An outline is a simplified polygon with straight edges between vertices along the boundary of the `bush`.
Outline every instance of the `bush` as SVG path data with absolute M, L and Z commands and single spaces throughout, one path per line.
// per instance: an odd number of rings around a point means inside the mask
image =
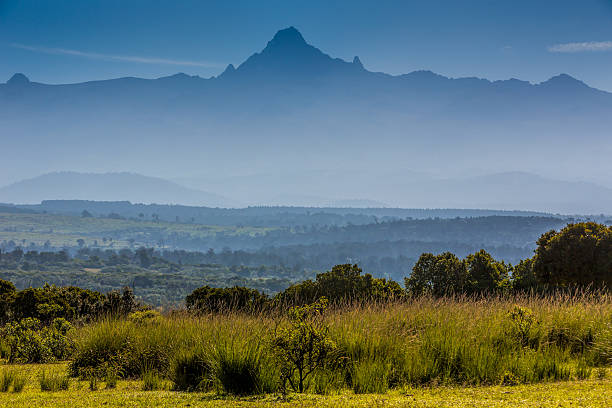
M 314 304 L 301 307 L 294 307 L 289 310 L 290 327 L 279 329 L 274 338 L 272 344 L 273 351 L 276 355 L 281 371 L 281 380 L 284 388 L 288 382 L 294 391 L 303 392 L 308 388 L 310 376 L 318 370 L 322 370 L 329 361 L 336 346 L 329 336 L 329 328 L 322 318 L 322 314 L 327 306 L 327 299 L 323 298 Z
M 213 288 L 208 286 L 204 286 L 195 290 L 185 298 L 186 305 L 189 310 L 200 313 L 213 313 L 234 311 L 251 313 L 259 311 L 268 303 L 268 297 L 256 290 L 237 286 L 230 288 Z
M 161 316 L 160 313 L 153 310 L 143 310 L 137 311 L 132 313 L 128 315 L 128 320 L 138 325 L 155 324 L 153 323 L 158 322 Z
M 10 362 L 26 363 L 46 363 L 66 359 L 71 355 L 74 349 L 74 345 L 67 333 L 73 328 L 65 319 L 61 318 L 56 319 L 47 327 L 43 327 L 39 320 L 32 318 L 25 318 L 18 322 L 6 324 L 0 331 L 3 341 L 5 350 L 2 354 L 8 354 L 8 358 Z
M 522 348 L 530 344 L 532 326 L 536 324 L 532 311 L 528 308 L 515 305 L 511 311 L 507 314 L 511 323 L 511 328 L 509 332 L 509 336 L 516 339 Z

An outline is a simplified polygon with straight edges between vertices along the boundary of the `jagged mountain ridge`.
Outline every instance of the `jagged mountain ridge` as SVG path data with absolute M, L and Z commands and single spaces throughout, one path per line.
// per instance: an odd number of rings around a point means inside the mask
M 563 73 L 537 85 L 514 79 L 497 81 L 475 78 L 449 78 L 424 70 L 396 76 L 368 71 L 357 56 L 352 62 L 336 59 L 308 44 L 294 27 L 279 31 L 264 49 L 237 66 L 230 65 L 219 77 L 203 78 L 181 74 L 155 79 L 124 78 L 63 85 L 47 85 L 29 81 L 24 75 L 17 75 L 0 87 L 0 120 L 6 169 L 32 176 L 60 169 L 128 170 L 146 174 L 165 174 L 169 178 L 200 174 L 256 174 L 260 172 L 307 171 L 319 168 L 332 168 L 349 176 L 357 170 L 380 174 L 377 184 L 386 183 L 382 170 L 401 174 L 410 169 L 452 176 L 466 168 L 478 167 L 484 174 L 522 169 L 534 173 L 558 171 L 561 179 L 574 174 L 585 180 L 611 172 L 609 130 L 612 126 L 612 96 Z M 385 195 L 367 196 L 373 184 L 364 183 L 362 192 L 342 191 L 344 186 L 331 179 L 321 181 L 338 188 L 338 196 L 397 202 L 403 195 L 406 207 L 411 205 L 406 183 L 388 185 Z M 15 180 L 5 175 L 2 184 Z M 257 186 L 244 185 L 245 192 Z M 278 184 L 277 189 L 282 192 L 286 185 Z M 303 191 L 307 195 L 316 195 L 316 191 Z

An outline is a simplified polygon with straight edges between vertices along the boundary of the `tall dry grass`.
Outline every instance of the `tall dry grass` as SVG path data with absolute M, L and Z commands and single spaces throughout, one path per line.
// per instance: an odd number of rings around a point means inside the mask
M 312 382 L 312 392 L 329 393 L 338 388 L 350 388 L 359 393 L 383 392 L 387 389 L 404 385 L 445 384 L 514 384 L 588 377 L 593 367 L 612 365 L 612 299 L 608 293 L 583 291 L 545 296 L 527 295 L 488 297 L 449 297 L 438 299 L 424 297 L 399 303 L 339 305 L 327 311 L 326 320 L 342 361 L 320 371 Z M 278 388 L 277 371 L 269 346 L 276 327 L 288 324 L 283 311 L 268 311 L 259 315 L 230 313 L 198 316 L 177 313 L 144 323 L 122 320 L 104 320 L 74 331 L 77 350 L 71 369 L 73 376 L 90 367 L 105 371 L 110 364 L 122 377 L 138 377 L 145 367 L 173 380 L 179 389 L 215 389 L 232 393 L 269 392 Z M 243 378 L 240 384 L 230 383 L 237 377 Z

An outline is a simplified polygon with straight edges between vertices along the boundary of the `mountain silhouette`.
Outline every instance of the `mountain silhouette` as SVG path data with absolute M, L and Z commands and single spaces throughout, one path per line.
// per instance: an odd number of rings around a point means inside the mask
M 376 186 L 389 184 L 387 191 L 395 189 L 385 174 L 403 175 L 413 170 L 438 174 L 446 178 L 468 174 L 475 167 L 482 173 L 500 173 L 518 170 L 550 174 L 559 179 L 605 180 L 612 171 L 610 132 L 612 125 L 612 96 L 564 73 L 538 84 L 515 79 L 493 81 L 480 78 L 450 78 L 424 69 L 397 76 L 367 70 L 357 56 L 351 62 L 332 57 L 307 42 L 297 28 L 291 27 L 278 31 L 264 47 L 239 64 L 230 64 L 217 77 L 205 78 L 181 73 L 156 79 L 122 78 L 52 86 L 31 80 L 19 73 L 0 86 L 0 125 L 2 134 L 3 170 L 0 185 L 16 181 L 17 174 L 34 175 L 65 168 L 88 169 L 111 172 L 120 167 L 144 174 L 168 174 L 168 178 L 204 174 L 209 178 L 289 171 L 306 174 L 317 169 L 332 169 L 357 185 L 363 172 L 373 175 L 373 181 L 363 182 L 363 193 L 351 192 L 349 196 L 389 203 L 385 196 L 366 196 Z M 342 190 L 344 184 L 330 177 L 303 195 L 328 197 L 316 189 Z M 274 187 L 280 192 L 291 184 L 289 179 Z
M 213 207 L 226 207 L 236 205 L 231 201 L 219 195 L 184 187 L 172 182 L 163 179 L 130 173 L 107 173 L 101 174 L 69 172 L 56 172 L 42 175 L 34 178 L 20 181 L 0 188 L 0 202 L 23 204 L 36 204 L 45 200 L 66 199 L 80 199 L 102 201 L 130 201 L 136 203 L 147 203 L 170 204 L 177 203 Z

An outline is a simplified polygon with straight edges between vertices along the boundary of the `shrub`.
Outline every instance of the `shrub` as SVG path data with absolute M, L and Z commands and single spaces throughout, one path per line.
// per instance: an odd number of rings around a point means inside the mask
M 11 358 L 11 348 L 10 346 L 5 339 L 0 339 L 0 359 L 5 359 L 10 360 Z
M 150 309 L 148 310 L 135 311 L 128 316 L 128 320 L 138 325 L 143 325 L 152 324 L 159 321 L 161 316 L 159 312 Z
M 309 377 L 318 370 L 322 369 L 328 362 L 336 346 L 329 336 L 329 328 L 322 318 L 322 314 L 327 306 L 327 298 L 322 298 L 314 304 L 301 307 L 294 307 L 290 309 L 289 314 L 290 326 L 279 330 L 274 337 L 272 345 L 281 369 L 281 380 L 284 388 L 288 382 L 294 391 L 303 392 L 308 386 Z
M 536 324 L 532 310 L 528 308 L 515 305 L 512 310 L 509 311 L 508 316 L 511 323 L 511 328 L 509 332 L 509 335 L 517 340 L 521 347 L 525 347 L 529 345 L 532 327 Z
M 255 312 L 260 310 L 268 303 L 268 297 L 256 290 L 244 287 L 237 286 L 229 288 L 213 288 L 208 286 L 204 286 L 195 290 L 185 298 L 186 305 L 189 310 L 200 313 L 237 311 L 242 312 Z
M 10 362 L 29 363 L 43 363 L 66 359 L 73 352 L 73 343 L 68 336 L 68 332 L 71 328 L 70 324 L 62 318 L 55 319 L 49 327 L 43 327 L 38 319 L 30 318 L 26 318 L 18 322 L 6 324 L 0 331 L 3 340 L 5 351 L 2 353 L 7 354 Z
M 107 319 L 93 326 L 84 328 L 79 334 L 75 353 L 69 365 L 69 371 L 71 375 L 85 377 L 95 371 L 99 376 L 103 375 L 108 367 L 115 369 L 119 375 L 128 376 L 135 373 L 126 372 L 126 367 L 130 365 L 130 360 L 135 348 L 134 333 L 129 326 L 120 321 Z

